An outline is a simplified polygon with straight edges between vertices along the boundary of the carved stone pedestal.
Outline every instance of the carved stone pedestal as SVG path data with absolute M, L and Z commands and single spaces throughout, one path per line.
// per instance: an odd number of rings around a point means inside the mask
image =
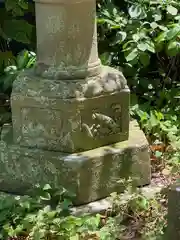
M 121 72 L 109 67 L 102 67 L 102 73 L 95 77 L 89 77 L 83 80 L 57 81 L 53 81 L 48 79 L 44 79 L 33 74 L 34 71 L 26 72 L 18 77 L 14 84 L 11 99 L 13 126 L 14 142 L 22 146 L 31 147 L 55 151 L 59 151 L 71 153 L 88 150 L 128 139 L 129 133 L 129 90 L 127 86 L 126 81 Z
M 36 148 L 32 148 L 22 147 L 13 143 L 12 138 L 12 128 L 10 127 L 4 128 L 0 145 L 1 152 L 0 159 L 0 190 L 12 193 L 24 194 L 30 189 L 32 189 L 37 183 L 44 184 L 48 183 L 53 187 L 63 186 L 77 195 L 75 202 L 76 205 L 83 204 L 98 200 L 108 196 L 114 191 L 121 192 L 123 189 L 119 180 L 126 178 L 132 177 L 137 179 L 137 185 L 142 186 L 150 183 L 150 164 L 147 141 L 143 133 L 139 128 L 136 121 L 130 122 L 130 135 L 128 140 L 111 145 L 73 154 L 69 154 L 56 151 L 49 151 Z

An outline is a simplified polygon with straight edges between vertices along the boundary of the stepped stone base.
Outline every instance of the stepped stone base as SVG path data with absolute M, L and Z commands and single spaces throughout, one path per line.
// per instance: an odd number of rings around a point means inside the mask
M 27 148 L 13 144 L 12 127 L 4 127 L 1 134 L 0 149 L 0 191 L 19 194 L 25 194 L 30 189 L 38 183 L 43 184 L 49 183 L 53 187 L 63 186 L 70 191 L 74 192 L 76 195 L 75 205 L 83 204 L 107 197 L 111 192 L 121 192 L 123 189 L 122 185 L 118 182 L 121 179 L 132 177 L 138 179 L 137 184 L 139 187 L 150 183 L 150 161 L 148 149 L 148 143 L 142 131 L 140 130 L 136 121 L 132 121 L 130 124 L 130 131 L 129 140 L 87 151 L 74 154 L 68 154 L 60 152 L 40 150 L 35 148 Z

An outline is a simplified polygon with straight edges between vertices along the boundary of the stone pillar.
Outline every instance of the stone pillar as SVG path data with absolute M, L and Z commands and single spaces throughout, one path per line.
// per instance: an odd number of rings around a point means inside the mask
M 37 44 L 37 55 L 38 61 L 33 73 L 29 75 L 26 72 L 24 79 L 20 78 L 15 81 L 12 96 L 12 112 L 14 128 L 14 141 L 23 146 L 34 147 L 72 153 L 88 150 L 128 139 L 129 129 L 129 91 L 126 80 L 120 71 L 107 67 L 101 66 L 97 51 L 96 6 L 95 0 L 36 0 Z M 23 92 L 21 87 L 23 83 Z
M 24 193 L 29 189 L 33 188 L 36 183 L 44 184 L 49 183 L 54 187 L 62 186 L 76 193 L 76 204 L 91 202 L 107 196 L 114 191 L 121 191 L 118 181 L 120 178 L 139 177 L 139 185 L 144 185 L 150 183 L 150 163 L 147 140 L 135 122 L 129 123 L 129 107 L 130 93 L 126 80 L 121 72 L 113 68 L 101 65 L 97 54 L 97 37 L 95 17 L 95 0 L 36 0 L 37 42 L 37 65 L 33 69 L 25 71 L 18 76 L 14 83 L 11 97 L 12 117 L 12 127 L 7 134 L 3 134 L 0 144 L 1 151 L 0 160 L 0 190 Z
M 37 38 L 37 54 L 38 58 L 37 69 L 37 73 L 40 73 L 44 77 L 62 80 L 63 79 L 83 79 L 88 76 L 94 76 L 100 73 L 101 70 L 100 61 L 98 57 L 97 46 L 97 34 L 95 16 L 96 18 L 96 5 L 95 0 L 36 0 L 36 16 Z
M 180 238 L 180 184 L 177 183 L 177 184 L 172 185 L 169 190 L 168 199 L 168 221 L 167 234 L 166 239 L 169 240 L 167 239 L 179 240 Z

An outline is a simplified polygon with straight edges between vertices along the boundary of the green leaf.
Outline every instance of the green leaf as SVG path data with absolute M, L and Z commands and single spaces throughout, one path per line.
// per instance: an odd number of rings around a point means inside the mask
M 168 5 L 167 8 L 167 12 L 172 15 L 175 16 L 176 16 L 178 12 L 177 8 L 173 7 L 172 5 Z
M 18 3 L 19 7 L 20 7 L 24 10 L 28 10 L 28 0 L 19 0 Z
M 153 42 L 151 41 L 147 42 L 146 43 L 147 47 L 146 45 L 147 50 L 153 53 L 155 53 L 155 46 Z
M 32 31 L 32 26 L 25 21 L 23 20 L 18 20 L 12 19 L 14 20 L 5 20 L 3 25 L 3 29 L 4 33 L 9 37 L 7 38 L 13 39 L 19 42 L 29 44 L 27 43 L 31 43 L 30 42 Z
M 173 39 L 174 38 L 180 34 L 180 26 L 178 25 L 177 25 L 171 29 L 167 32 L 166 39 L 169 40 Z
M 127 37 L 127 33 L 125 32 L 119 31 L 116 36 L 116 38 L 120 41 L 118 42 L 123 42 L 126 38 Z
M 99 239 L 104 240 L 112 239 L 111 238 L 111 233 L 109 232 L 105 229 L 106 230 L 102 229 L 99 233 L 98 231 Z
M 124 53 L 126 51 L 128 51 L 132 49 L 134 44 L 135 44 L 133 40 L 131 40 L 127 42 L 123 45 L 123 49 Z
M 132 39 L 136 42 L 140 40 L 140 34 L 136 34 L 138 33 L 132 35 Z
M 180 51 L 180 43 L 176 41 L 172 41 L 170 42 L 169 43 L 167 49 L 167 54 L 170 56 L 176 56 Z
M 131 17 L 131 18 L 135 19 L 140 18 L 138 19 L 142 19 L 146 17 L 146 14 L 144 10 L 141 6 L 137 5 L 132 5 L 128 10 L 129 14 Z
M 52 188 L 49 184 L 45 184 L 45 186 L 43 188 L 44 192 L 45 191 L 52 189 Z
M 70 240 L 80 240 L 80 238 L 78 234 L 74 235 L 76 236 L 72 236 L 71 235 Z
M 20 16 L 24 16 L 24 12 L 23 9 L 19 8 L 21 7 L 16 6 L 16 7 L 12 9 L 12 12 L 13 16 L 17 16 L 15 17 Z
M 138 203 L 138 204 L 140 208 L 140 210 L 147 210 L 149 205 L 147 199 L 145 197 L 141 197 L 137 200 L 139 200 Z
M 22 69 L 25 68 L 29 60 L 28 56 L 28 52 L 29 51 L 25 50 L 21 52 L 20 52 L 17 57 L 17 65 L 18 69 Z
M 137 46 L 138 49 L 144 52 L 144 50 L 145 52 L 147 48 L 147 44 L 145 43 L 139 43 Z
M 158 120 L 160 121 L 164 119 L 164 116 L 162 112 L 155 111 L 155 114 Z
M 13 88 L 12 87 L 13 82 L 16 78 L 18 74 L 19 73 L 13 73 L 15 74 L 10 74 L 6 75 L 4 79 L 3 90 L 6 91 L 9 89 Z
M 7 11 L 11 11 L 14 16 L 23 16 L 24 14 L 24 10 L 28 10 L 28 1 L 26 0 L 16 0 L 18 1 L 12 0 L 6 0 L 5 2 L 5 6 Z
M 150 57 L 148 53 L 143 52 L 143 53 L 140 54 L 140 61 L 144 67 L 147 67 L 150 63 Z
M 107 19 L 105 19 L 105 22 L 113 26 L 117 24 L 112 20 L 108 19 Z
M 133 67 L 132 64 L 128 63 L 125 63 L 123 68 L 124 70 L 124 72 L 126 76 L 130 76 L 131 77 L 135 75 L 137 70 L 135 70 L 137 69 Z
M 36 240 L 45 239 L 46 231 L 45 229 L 39 229 L 35 231 L 34 230 L 33 236 L 33 240 Z M 31 237 L 31 234 L 30 235 Z
M 104 24 L 105 23 L 105 19 L 103 18 L 97 18 L 97 24 Z
M 57 214 L 57 212 L 55 211 L 49 211 L 45 214 L 47 215 L 49 219 L 53 220 Z
M 156 43 L 155 48 L 155 49 L 157 53 L 162 51 L 164 47 L 164 43 Z
M 9 11 L 14 10 L 12 9 L 16 8 L 17 2 L 14 0 L 6 0 L 5 3 L 6 10 Z
M 160 33 L 155 39 L 155 42 L 160 43 L 160 42 L 164 42 L 166 39 L 167 33 L 165 32 Z
M 114 45 L 122 43 L 126 38 L 127 36 L 126 32 L 118 31 L 120 32 L 117 32 L 115 39 L 111 44 L 111 46 L 115 46 Z
M 156 117 L 154 113 L 151 111 L 150 116 L 149 122 L 152 127 L 154 127 L 158 125 L 159 123 L 159 122 Z
M 12 53 L 11 51 L 0 51 L 0 60 L 2 65 L 3 63 L 4 71 L 6 67 L 10 65 L 15 64 L 15 58 Z
M 165 32 L 169 30 L 168 29 L 167 27 L 162 25 L 158 25 L 159 29 Z
M 100 55 L 100 58 L 103 65 L 110 65 L 111 59 L 110 53 L 108 52 L 104 52 L 104 53 Z
M 44 201 L 48 201 L 51 200 L 51 195 L 47 192 L 46 192 L 42 195 L 44 196 L 40 196 L 40 199 Z
M 138 55 L 138 51 L 139 50 L 135 49 L 133 51 L 129 53 L 126 57 L 126 59 L 128 62 L 132 61 L 136 59 Z
M 161 20 L 162 19 L 162 15 L 159 13 L 160 14 L 156 14 L 152 17 L 154 17 L 154 21 L 156 21 L 156 22 Z
M 158 26 L 159 25 L 155 22 L 153 22 L 150 24 L 151 28 L 156 29 Z
M 71 205 L 72 204 L 70 200 L 65 199 L 61 204 L 61 208 L 64 210 L 69 210 L 69 208 Z

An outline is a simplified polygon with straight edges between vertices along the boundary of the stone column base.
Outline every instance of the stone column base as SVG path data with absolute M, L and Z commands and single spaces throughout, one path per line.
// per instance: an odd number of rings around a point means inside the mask
M 4 127 L 1 134 L 0 149 L 1 147 L 0 164 L 0 191 L 4 191 L 12 193 L 24 194 L 36 184 L 44 184 L 48 183 L 53 187 L 57 187 L 62 186 L 76 194 L 76 198 L 75 205 L 83 204 L 107 197 L 111 192 L 122 192 L 122 185 L 118 182 L 120 179 L 132 177 L 138 179 L 138 186 L 142 186 L 150 183 L 150 161 L 148 149 L 148 143 L 143 133 L 139 128 L 136 121 L 132 121 L 130 124 L 130 133 L 129 140 L 83 152 L 75 154 L 69 154 L 58 152 L 42 150 L 35 148 L 27 148 L 13 144 L 12 127 Z
M 13 133 L 14 143 L 26 147 L 33 147 L 50 151 L 58 151 L 68 153 L 74 153 L 86 151 L 104 146 L 118 142 L 127 140 L 129 133 L 129 116 L 130 92 L 126 80 L 121 72 L 108 66 L 102 66 L 101 70 L 101 74 L 95 77 L 88 77 L 84 80 L 80 79 L 72 80 L 58 81 L 47 79 L 34 75 L 33 69 L 26 71 L 19 75 L 14 82 L 11 97 L 11 102 L 13 129 Z

